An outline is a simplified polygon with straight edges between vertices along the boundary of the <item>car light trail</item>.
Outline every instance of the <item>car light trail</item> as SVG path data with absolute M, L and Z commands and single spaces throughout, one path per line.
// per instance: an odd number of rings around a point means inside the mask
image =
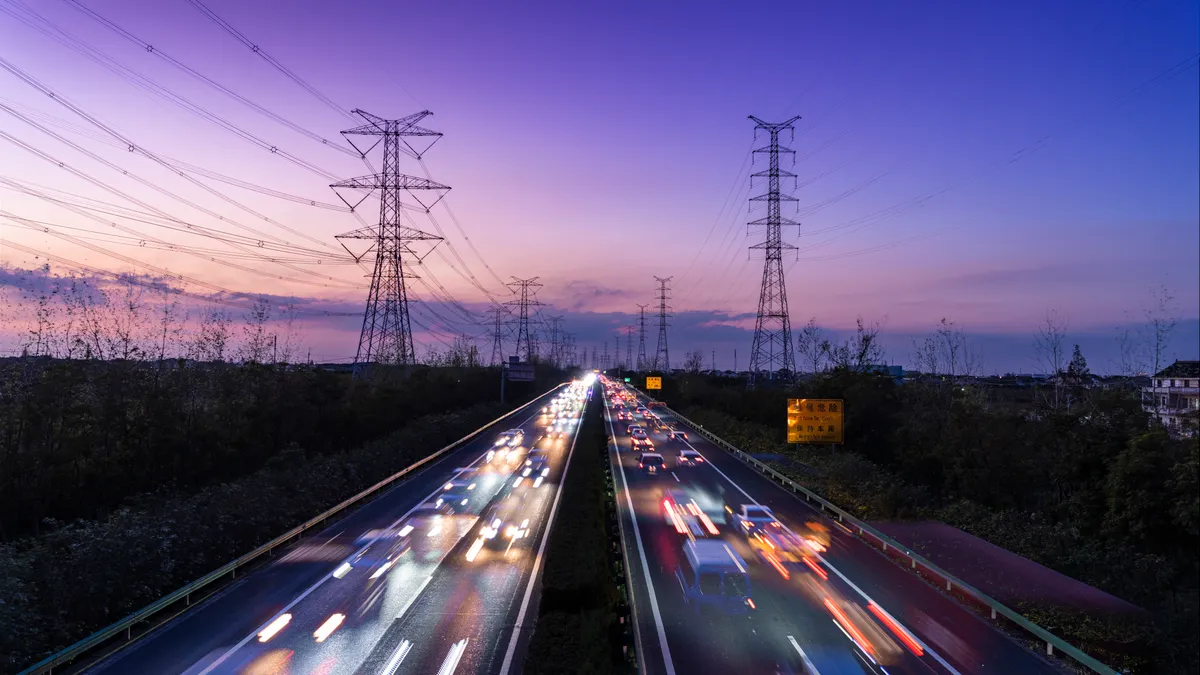
M 345 614 L 335 613 L 326 620 L 313 634 L 315 639 L 318 643 L 322 642 L 326 639 L 341 625 L 345 618 Z
M 466 560 L 471 563 L 475 560 L 485 541 L 484 537 L 478 537 L 468 550 L 466 553 Z
M 396 651 L 380 671 L 379 675 L 394 675 L 402 662 L 411 650 L 413 646 L 410 641 L 404 640 L 399 646 Z
M 688 531 L 682 520 L 676 512 L 669 500 L 664 500 L 663 504 L 667 511 L 677 532 L 685 535 Z
M 540 476 L 534 481 L 533 486 L 533 488 L 537 488 L 540 487 L 544 480 L 544 476 Z
M 333 572 L 333 576 L 338 579 L 344 578 L 348 572 L 352 570 L 352 566 L 348 562 L 344 562 Z
M 455 671 L 459 663 L 466 648 L 468 640 L 464 639 L 454 643 L 438 671 L 437 675 L 452 675 Z
M 783 565 L 777 556 L 772 552 L 765 552 L 764 556 L 767 560 L 780 574 L 785 580 L 790 579 L 790 573 Z
M 371 574 L 369 578 L 373 580 L 378 578 L 384 574 L 394 565 L 394 561 L 389 560 L 379 567 L 376 571 Z
M 258 641 L 265 643 L 286 626 L 292 618 L 292 614 L 282 614 L 265 627 L 262 631 L 258 633 Z
M 824 604 L 835 617 L 834 623 L 854 642 L 874 661 L 873 655 L 875 651 L 873 647 L 855 625 L 850 621 L 849 617 L 828 598 L 825 598 Z
M 917 656 L 922 656 L 924 651 L 920 644 L 919 645 L 909 632 L 894 619 L 872 601 L 868 605 L 868 609 L 883 623 Z
M 806 556 L 802 557 L 805 564 L 817 574 L 823 580 L 828 580 L 828 574 L 815 563 Z

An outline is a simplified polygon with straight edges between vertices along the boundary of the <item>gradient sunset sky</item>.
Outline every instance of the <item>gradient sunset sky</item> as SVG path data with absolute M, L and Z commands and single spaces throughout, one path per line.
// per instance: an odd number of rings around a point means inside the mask
M 416 214 L 421 229 L 442 228 L 452 248 L 426 258 L 421 274 L 482 318 L 489 300 L 469 275 L 501 301 L 509 298 L 497 278 L 541 276 L 540 298 L 586 348 L 609 341 L 654 294 L 654 276 L 673 276 L 671 349 L 677 364 L 690 349 L 715 350 L 719 367 L 746 364 L 763 263 L 747 251 L 758 235 L 747 236 L 751 187 L 752 114 L 774 122 L 796 114 L 796 165 L 800 228 L 784 234 L 800 251 L 786 263 L 793 327 L 813 318 L 833 331 L 851 328 L 857 316 L 884 323 L 890 362 L 909 363 L 911 340 L 947 316 L 978 337 L 989 370 L 1032 372 L 1030 337 L 1046 311 L 1057 310 L 1101 371 L 1111 358 L 1114 327 L 1141 320 L 1153 286 L 1172 288 L 1181 322 L 1173 349 L 1180 358 L 1196 358 L 1200 309 L 1200 2 L 1149 0 L 882 3 L 449 2 L 435 3 L 205 0 L 205 5 L 343 110 L 359 108 L 387 118 L 433 110 L 424 124 L 446 134 L 424 157 L 432 178 L 453 187 L 445 203 L 434 209 L 436 225 Z M 75 7 L 79 3 L 185 65 L 335 145 L 353 122 L 278 72 L 185 0 L 0 0 L 0 58 L 146 149 L 205 169 L 308 199 L 340 204 L 326 179 L 140 88 L 97 63 L 106 57 L 286 152 L 341 178 L 369 173 L 362 163 L 260 114 L 169 64 Z M 256 211 L 253 216 L 137 154 L 13 74 L 0 68 L 0 103 L 152 183 L 241 224 L 330 256 L 314 276 L 261 262 L 237 261 L 284 280 L 113 237 L 113 228 L 0 184 L 0 208 L 162 269 L 231 291 L 287 297 L 314 308 L 358 313 L 365 293 L 362 269 L 338 263 L 334 235 L 361 226 L 348 214 L 291 202 L 210 180 L 203 182 Z M 0 108 L 0 131 L 142 202 L 140 207 L 0 137 L 0 177 L 139 210 L 151 206 L 189 223 L 246 233 L 115 171 Z M 3 239 L 98 269 L 155 274 L 152 270 L 0 218 Z M 307 335 L 315 357 L 332 360 L 353 357 L 360 318 L 315 319 Z M 450 332 L 486 333 L 421 286 L 415 292 L 432 304 L 413 319 L 446 340 Z M 226 252 L 221 243 L 143 222 L 120 222 L 173 244 Z M 0 259 L 12 272 L 45 262 L 21 248 L 3 246 Z M 404 160 L 403 172 L 423 177 L 417 161 Z M 438 339 L 423 329 L 417 339 L 436 346 Z M 366 202 L 365 217 L 375 223 L 374 201 Z M 279 229 L 266 217 L 314 239 Z

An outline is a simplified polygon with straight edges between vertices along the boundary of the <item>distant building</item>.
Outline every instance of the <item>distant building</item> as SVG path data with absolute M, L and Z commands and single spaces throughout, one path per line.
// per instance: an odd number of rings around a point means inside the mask
M 1171 365 L 1153 375 L 1148 386 L 1142 388 L 1142 400 L 1143 408 L 1156 421 L 1173 433 L 1189 436 L 1196 432 L 1198 418 L 1200 418 L 1200 361 L 1177 361 Z

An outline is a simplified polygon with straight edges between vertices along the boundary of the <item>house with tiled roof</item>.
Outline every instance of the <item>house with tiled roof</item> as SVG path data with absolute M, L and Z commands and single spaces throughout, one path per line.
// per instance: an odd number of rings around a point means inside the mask
M 1200 361 L 1177 361 L 1152 376 L 1149 386 L 1142 388 L 1142 397 L 1143 409 L 1150 414 L 1152 421 L 1161 424 L 1173 433 L 1189 436 L 1195 434 L 1197 429 L 1197 422 L 1200 417 Z

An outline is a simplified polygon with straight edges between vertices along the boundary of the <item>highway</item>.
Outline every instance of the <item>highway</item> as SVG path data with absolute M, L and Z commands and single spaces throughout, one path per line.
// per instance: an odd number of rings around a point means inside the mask
M 525 411 L 464 444 L 301 545 L 86 671 L 106 675 L 226 674 L 327 675 L 418 673 L 519 673 L 529 630 L 514 633 L 513 626 L 528 626 L 535 615 L 543 546 L 570 459 L 583 408 L 573 397 L 586 395 L 586 387 L 573 385 L 537 401 Z M 524 432 L 512 451 L 497 437 L 509 427 Z M 484 537 L 491 524 L 498 524 L 493 538 Z M 544 457 L 544 477 L 533 470 Z M 553 407 L 561 401 L 561 417 Z
M 618 420 L 617 401 L 624 394 L 628 411 L 646 399 L 610 379 L 616 398 L 606 395 L 605 415 L 616 444 L 610 451 L 631 590 L 639 660 L 644 674 L 709 673 L 1059 673 L 1062 667 L 1029 650 L 894 563 L 791 494 L 658 408 L 654 409 L 665 425 L 656 431 L 643 414 L 632 413 L 632 421 Z M 685 585 L 692 583 L 686 551 L 693 540 L 700 544 L 693 551 L 728 548 L 727 573 L 747 579 L 749 590 L 744 604 L 725 576 L 724 594 L 716 581 L 715 604 L 700 608 L 696 591 L 686 596 Z M 778 520 L 772 535 L 753 540 L 733 517 L 743 504 L 767 506 Z M 655 450 L 666 460 L 664 469 L 652 474 L 640 468 L 626 428 L 631 423 L 645 426 Z M 689 500 L 691 513 L 707 515 L 715 534 L 696 517 L 681 523 L 670 516 L 665 499 L 681 504 Z M 680 450 L 694 450 L 700 461 L 680 466 Z M 687 432 L 687 438 L 668 439 L 670 425 Z

